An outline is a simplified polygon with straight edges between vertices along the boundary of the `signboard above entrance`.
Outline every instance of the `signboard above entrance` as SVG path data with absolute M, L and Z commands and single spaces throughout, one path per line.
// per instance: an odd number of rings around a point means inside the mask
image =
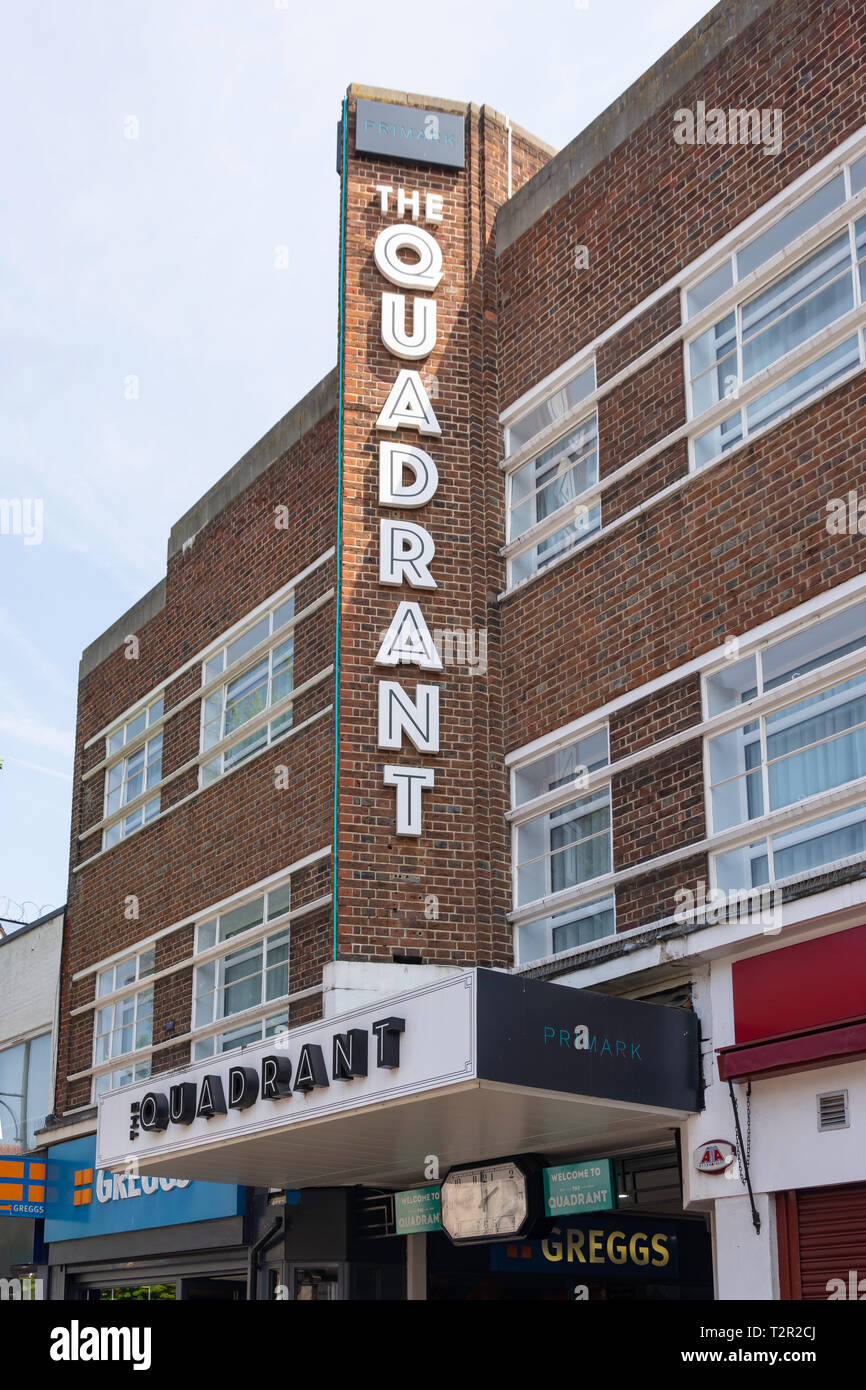
M 371 153 L 403 160 L 460 169 L 464 168 L 464 116 L 361 99 L 357 102 L 355 148 L 357 153 Z
M 422 1178 L 422 1156 L 435 1153 L 443 1170 L 491 1160 L 491 1136 L 500 1155 L 532 1153 L 540 1133 L 566 1135 L 590 1152 L 615 1137 L 619 1144 L 654 1141 L 674 1123 L 697 1110 L 699 1059 L 696 1016 L 690 1012 L 516 977 L 489 969 L 466 969 L 429 981 L 409 991 L 104 1094 L 99 1101 L 97 1167 L 125 1168 L 133 1156 L 141 1173 L 263 1186 L 347 1186 L 365 1182 L 401 1190 Z

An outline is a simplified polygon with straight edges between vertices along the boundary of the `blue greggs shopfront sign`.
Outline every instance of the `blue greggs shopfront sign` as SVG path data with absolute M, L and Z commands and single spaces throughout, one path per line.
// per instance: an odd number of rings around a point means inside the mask
M 44 1240 L 48 1243 L 199 1221 L 241 1214 L 244 1208 L 245 1188 L 236 1186 L 180 1179 L 151 1177 L 131 1172 L 113 1173 L 95 1167 L 96 1138 L 92 1136 L 57 1145 L 49 1150 L 47 1162 L 51 1192 L 46 1208 Z

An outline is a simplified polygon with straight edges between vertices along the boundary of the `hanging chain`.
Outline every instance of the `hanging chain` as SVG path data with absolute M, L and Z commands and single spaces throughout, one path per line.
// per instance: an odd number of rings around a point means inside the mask
M 733 1081 L 728 1077 L 728 1086 L 736 1130 L 738 1167 L 740 1178 L 747 1187 L 752 1216 L 752 1221 L 756 1234 L 760 1235 L 761 1227 L 761 1219 L 754 1198 L 749 1173 L 751 1150 L 751 1081 L 749 1080 L 746 1093 L 746 1140 L 744 1145 Z M 741 1152 L 745 1146 L 745 1153 Z
M 751 1096 L 752 1088 L 751 1079 L 748 1080 L 746 1092 L 746 1131 L 745 1154 L 745 1165 L 743 1159 L 743 1154 L 738 1151 L 737 1162 L 740 1180 L 746 1183 L 746 1170 L 751 1162 Z

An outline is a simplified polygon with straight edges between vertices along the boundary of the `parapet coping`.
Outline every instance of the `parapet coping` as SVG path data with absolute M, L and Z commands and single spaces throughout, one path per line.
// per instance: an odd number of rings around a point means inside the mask
M 336 366 L 284 416 L 175 523 L 169 535 L 167 554 L 169 560 L 175 555 L 276 461 L 338 405 L 338 372 Z M 166 582 L 164 577 L 96 639 L 84 649 L 79 666 L 79 679 L 84 679 L 121 645 L 126 636 L 135 632 L 160 612 L 166 602 Z
M 649 69 L 518 190 L 496 213 L 496 256 L 500 256 L 632 134 L 677 94 L 684 86 L 759 18 L 777 0 L 722 0 Z

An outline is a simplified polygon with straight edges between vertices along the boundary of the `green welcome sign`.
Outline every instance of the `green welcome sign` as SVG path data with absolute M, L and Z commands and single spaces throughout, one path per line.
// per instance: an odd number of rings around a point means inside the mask
M 404 1235 L 441 1230 L 440 1186 L 436 1185 L 397 1192 L 394 1195 L 396 1234 Z
M 578 1160 L 577 1162 L 545 1168 L 543 1172 L 545 1208 L 546 1216 L 557 1216 L 590 1210 L 600 1211 L 614 1209 L 616 1205 L 613 1164 L 610 1159 Z

